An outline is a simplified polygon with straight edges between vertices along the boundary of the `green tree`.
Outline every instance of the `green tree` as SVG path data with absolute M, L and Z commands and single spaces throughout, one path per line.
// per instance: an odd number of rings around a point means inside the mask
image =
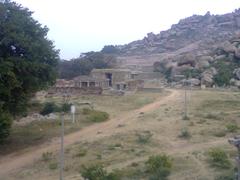
M 0 111 L 15 116 L 25 112 L 26 110 L 26 104 L 31 96 L 37 91 L 46 87 L 49 85 L 53 84 L 56 78 L 56 68 L 59 57 L 58 52 L 54 47 L 53 42 L 47 39 L 48 28 L 45 25 L 44 27 L 38 22 L 32 18 L 32 12 L 16 3 L 8 0 L 4 2 L 0 3 L 0 75 L 0 101 L 1 107 Z M 0 117 L 0 122 L 7 118 Z M 0 131 L 5 131 L 2 125 Z

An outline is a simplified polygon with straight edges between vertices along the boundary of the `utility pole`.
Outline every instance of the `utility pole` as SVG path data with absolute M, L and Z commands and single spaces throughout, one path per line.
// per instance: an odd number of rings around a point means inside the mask
M 236 175 L 236 180 L 240 180 L 240 136 L 235 136 L 235 137 L 228 140 L 228 142 L 236 147 L 238 152 L 238 156 L 236 158 L 237 167 L 238 171 Z
M 62 112 L 61 117 L 61 142 L 60 157 L 60 180 L 64 180 L 63 176 L 64 164 L 64 112 Z
M 185 89 L 184 103 L 184 119 L 187 119 L 187 83 L 185 79 L 184 83 Z
M 60 171 L 59 178 L 60 180 L 64 180 L 64 174 L 63 176 L 64 166 L 64 117 L 65 113 L 64 110 L 61 114 L 61 137 L 60 152 Z M 63 97 L 62 95 L 63 99 L 63 104 L 68 103 L 70 96 L 67 92 L 64 92 Z

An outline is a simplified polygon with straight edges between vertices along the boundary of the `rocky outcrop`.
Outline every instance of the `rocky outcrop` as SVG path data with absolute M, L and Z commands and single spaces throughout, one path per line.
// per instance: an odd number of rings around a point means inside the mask
M 211 47 L 216 43 L 220 43 L 232 37 L 239 28 L 240 26 L 240 8 L 234 12 L 223 15 L 212 15 L 208 12 L 204 15 L 194 15 L 190 17 L 180 20 L 178 24 L 174 24 L 170 29 L 165 31 L 161 31 L 159 34 L 149 33 L 147 35 L 144 39 L 132 42 L 126 45 L 118 46 L 121 53 L 125 55 L 134 55 L 145 54 L 160 53 L 173 52 L 177 50 L 187 46 L 192 43 L 198 41 L 200 42 L 197 52 L 203 49 L 207 50 Z M 231 47 L 225 46 L 227 51 L 232 51 Z

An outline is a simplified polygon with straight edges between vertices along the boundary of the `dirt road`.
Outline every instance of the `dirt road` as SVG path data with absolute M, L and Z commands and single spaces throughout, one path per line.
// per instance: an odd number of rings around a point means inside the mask
M 180 95 L 180 92 L 176 90 L 170 90 L 170 94 L 162 98 L 157 99 L 156 101 L 143 107 L 138 109 L 119 116 L 106 122 L 101 123 L 90 126 L 83 129 L 77 132 L 65 136 L 65 146 L 67 146 L 84 140 L 91 141 L 96 140 L 103 137 L 110 136 L 116 131 L 116 127 L 120 124 L 129 123 L 138 116 L 140 112 L 144 113 L 155 110 L 162 105 L 168 103 L 168 101 L 172 101 Z M 54 139 L 50 142 L 46 143 L 39 146 L 27 149 L 23 152 L 19 152 L 2 157 L 0 155 L 0 176 L 1 178 L 9 174 L 17 171 L 24 167 L 33 163 L 41 157 L 44 152 L 51 152 L 59 150 L 59 140 Z

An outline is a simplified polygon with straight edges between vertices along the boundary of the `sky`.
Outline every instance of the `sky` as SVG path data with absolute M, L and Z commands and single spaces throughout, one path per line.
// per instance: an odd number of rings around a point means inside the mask
M 28 8 L 34 12 L 33 17 L 41 23 L 49 28 L 48 38 L 53 41 L 57 49 L 60 49 L 60 57 L 67 60 L 73 58 L 79 57 L 81 53 L 92 51 L 99 51 L 106 45 L 121 45 L 129 43 L 136 40 L 143 39 L 147 33 L 152 32 L 156 34 L 163 30 L 166 30 L 170 28 L 172 24 L 176 24 L 179 20 L 194 14 L 203 15 L 209 10 L 212 14 L 223 14 L 231 12 L 240 7 L 240 0 L 69 0 L 65 1 L 61 0 L 14 0 L 17 2 Z

